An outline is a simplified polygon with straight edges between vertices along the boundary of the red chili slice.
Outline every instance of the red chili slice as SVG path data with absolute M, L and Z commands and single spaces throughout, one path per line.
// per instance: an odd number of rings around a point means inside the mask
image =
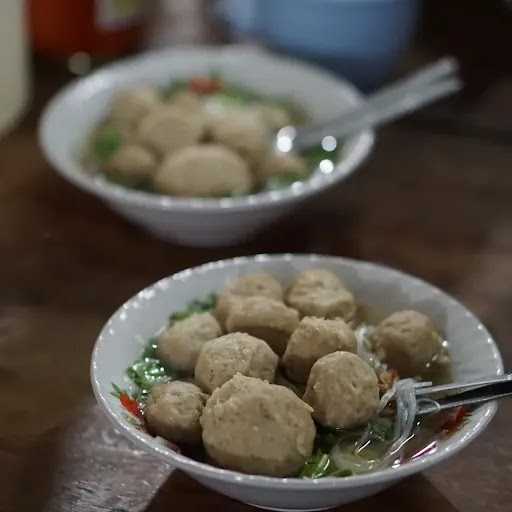
M 131 398 L 128 394 L 123 392 L 121 393 L 119 398 L 122 405 L 126 410 L 139 419 L 143 419 L 143 415 L 138 403 L 135 399 Z
M 221 90 L 222 90 L 223 86 L 222 82 L 218 79 L 206 77 L 194 77 L 189 82 L 189 87 L 192 92 L 203 95 L 212 94 Z
M 461 406 L 456 408 L 452 411 L 443 425 L 441 429 L 448 433 L 452 433 L 457 430 L 467 415 L 469 411 L 463 406 Z

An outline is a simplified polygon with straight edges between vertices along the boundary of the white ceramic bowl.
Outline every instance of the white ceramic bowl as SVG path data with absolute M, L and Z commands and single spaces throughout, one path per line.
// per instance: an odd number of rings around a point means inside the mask
M 394 469 L 388 469 L 361 476 L 307 480 L 246 475 L 197 462 L 175 452 L 159 443 L 149 435 L 138 430 L 126 420 L 118 400 L 111 395 L 112 382 L 128 384 L 124 370 L 139 357 L 147 339 L 165 325 L 171 312 L 181 309 L 192 300 L 222 289 L 227 280 L 239 275 L 262 270 L 269 272 L 288 284 L 296 273 L 310 267 L 324 267 L 338 273 L 355 293 L 358 300 L 371 305 L 386 313 L 406 308 L 417 309 L 432 317 L 448 338 L 453 360 L 455 379 L 462 381 L 502 374 L 503 370 L 501 358 L 495 343 L 486 329 L 474 315 L 452 298 L 437 288 L 423 281 L 395 270 L 374 264 L 333 257 L 309 255 L 260 255 L 216 262 L 180 272 L 145 289 L 125 303 L 109 320 L 99 336 L 92 356 L 91 375 L 93 388 L 98 402 L 116 428 L 133 441 L 167 463 L 182 470 L 209 488 L 246 503 L 265 508 L 285 510 L 315 510 L 333 507 L 377 493 L 403 478 L 423 470 L 455 454 L 482 432 L 496 412 L 496 403 L 489 403 L 478 408 L 460 430 L 442 442 L 436 452 Z
M 373 132 L 367 131 L 347 139 L 343 156 L 331 174 L 316 174 L 308 181 L 283 190 L 247 196 L 242 198 L 208 199 L 182 199 L 130 190 L 108 182 L 100 177 L 92 177 L 83 172 L 77 156 L 90 130 L 105 116 L 112 96 L 117 90 L 143 83 L 166 85 L 173 79 L 188 78 L 216 70 L 228 80 L 247 86 L 264 95 L 288 97 L 304 107 L 315 121 L 327 119 L 360 102 L 360 95 L 350 84 L 314 67 L 292 60 L 281 58 L 259 50 L 230 46 L 224 47 L 197 47 L 174 49 L 145 54 L 109 66 L 69 85 L 49 103 L 40 121 L 40 142 L 49 161 L 62 176 L 77 186 L 100 197 L 115 211 L 161 238 L 189 245 L 206 246 L 232 244 L 245 238 L 296 208 L 300 203 L 348 177 L 367 157 L 372 147 L 374 138 Z

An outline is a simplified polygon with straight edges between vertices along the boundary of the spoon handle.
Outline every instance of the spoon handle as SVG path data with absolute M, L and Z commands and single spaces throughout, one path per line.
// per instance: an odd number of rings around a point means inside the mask
M 459 394 L 463 392 L 479 388 L 484 388 L 491 385 L 504 383 L 505 382 L 512 382 L 512 373 L 492 377 L 475 381 L 465 382 L 456 382 L 447 384 L 443 384 L 434 386 L 430 385 L 417 386 L 415 393 L 417 397 L 428 395 L 437 395 L 441 394 L 446 395 L 455 393 Z
M 404 91 L 399 97 L 393 96 L 389 101 L 369 101 L 361 108 L 351 111 L 337 119 L 321 126 L 297 130 L 293 145 L 294 149 L 299 150 L 318 144 L 325 136 L 332 136 L 339 139 L 366 129 L 379 126 L 404 116 L 418 109 L 439 99 L 455 93 L 461 89 L 463 84 L 459 78 L 453 77 L 430 84 Z
M 437 412 L 454 407 L 480 404 L 495 400 L 512 396 L 512 381 L 508 380 L 471 390 L 444 398 L 438 400 L 424 399 L 419 401 L 418 406 L 417 415 L 423 415 Z
M 361 104 L 349 110 L 332 120 L 303 127 L 294 127 L 290 126 L 282 128 L 276 137 L 276 146 L 279 151 L 287 152 L 293 149 L 299 151 L 321 143 L 324 137 L 331 136 L 339 139 L 368 128 L 375 127 L 403 116 L 428 104 L 443 97 L 454 93 L 461 89 L 462 83 L 458 77 L 458 64 L 456 60 L 450 57 L 446 57 L 411 74 L 378 91 L 369 97 Z

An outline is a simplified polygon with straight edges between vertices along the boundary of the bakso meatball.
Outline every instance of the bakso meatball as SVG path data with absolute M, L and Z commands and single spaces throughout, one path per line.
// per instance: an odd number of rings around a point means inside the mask
M 233 303 L 226 321 L 226 327 L 228 332 L 245 332 L 266 341 L 276 354 L 281 355 L 284 353 L 290 336 L 297 326 L 299 322 L 299 316 L 296 310 L 288 307 L 283 303 L 279 301 L 265 297 L 256 296 L 241 299 Z
M 184 113 L 183 110 L 172 106 L 166 106 L 152 112 L 144 118 L 138 126 L 137 131 L 137 136 L 139 143 L 146 146 L 160 155 L 168 155 L 198 143 L 203 134 L 204 126 L 203 120 L 201 116 Z
M 273 153 L 266 157 L 262 165 L 257 170 L 257 174 L 260 180 L 264 180 L 274 176 L 291 176 L 301 178 L 306 177 L 308 173 L 308 169 L 306 161 L 298 155 L 281 153 Z
M 182 110 L 183 112 L 196 114 L 201 113 L 202 109 L 202 104 L 200 99 L 198 95 L 190 91 L 185 90 L 175 93 L 169 100 L 169 104 L 173 106 Z
M 310 371 L 314 363 L 323 356 L 338 351 L 357 352 L 357 341 L 354 333 L 350 327 L 341 319 L 334 320 L 311 317 L 304 317 L 290 338 L 282 360 L 287 376 L 295 382 L 303 383 L 307 382 Z
M 260 296 L 282 301 L 283 297 L 283 290 L 281 284 L 271 275 L 262 272 L 243 276 L 235 280 L 225 288 L 225 289 L 218 297 L 215 310 L 215 315 L 221 325 L 225 324 L 231 305 L 242 297 Z
M 237 373 L 273 382 L 278 362 L 278 357 L 264 341 L 244 333 L 232 333 L 207 342 L 203 346 L 198 358 L 195 370 L 195 380 L 204 390 L 210 393 L 230 379 Z
M 155 187 L 162 193 L 186 197 L 218 197 L 244 194 L 249 192 L 252 186 L 252 178 L 247 165 L 239 155 L 224 147 L 215 145 L 197 145 L 184 149 L 173 154 L 164 160 L 155 177 Z
M 304 400 L 314 408 L 314 418 L 321 424 L 328 427 L 349 429 L 365 424 L 376 413 L 379 403 L 379 392 L 377 376 L 372 368 L 358 356 L 352 353 L 340 351 L 327 355 L 316 361 L 311 370 L 308 380 Z
M 288 111 L 284 108 L 277 105 L 265 104 L 255 106 L 254 110 L 260 117 L 266 126 L 273 131 L 276 131 L 285 126 L 292 124 L 292 119 Z
M 224 114 L 221 116 L 213 116 L 210 121 L 209 132 L 211 137 L 214 142 L 228 147 L 242 156 L 252 167 L 256 167 L 262 162 L 269 150 L 271 140 L 269 132 L 257 116 L 248 114 L 234 113 Z
M 353 294 L 345 288 L 342 282 L 336 275 L 329 271 L 320 269 L 311 269 L 300 274 L 289 290 L 287 296 L 287 303 L 292 307 L 298 310 L 302 316 L 312 316 L 328 318 L 342 318 L 349 323 L 355 316 L 357 309 Z
M 287 388 L 267 383 L 258 379 L 243 376 L 238 374 L 215 391 L 208 401 L 201 419 L 204 446 L 210 457 L 221 466 L 246 473 L 281 477 L 292 476 L 298 472 L 312 453 L 316 430 L 311 414 L 311 408 Z
M 157 346 L 157 353 L 160 359 L 173 368 L 183 372 L 193 373 L 200 352 L 205 342 L 219 337 L 222 333 L 221 329 L 216 319 L 209 313 L 198 313 L 180 321 L 176 322 L 159 336 Z
M 114 153 L 105 166 L 105 173 L 135 181 L 143 181 L 151 177 L 155 174 L 157 167 L 157 161 L 154 155 L 144 147 L 133 144 L 127 144 L 122 146 Z
M 420 376 L 427 370 L 427 366 L 440 354 L 442 347 L 440 336 L 431 320 L 423 314 L 415 311 L 400 311 L 389 316 L 378 325 L 373 335 L 372 340 L 378 357 L 398 372 L 401 377 L 411 377 Z
M 112 124 L 131 129 L 135 128 L 140 121 L 152 111 L 157 109 L 161 104 L 161 100 L 157 88 L 148 86 L 129 90 L 121 91 L 114 97 L 111 106 L 109 119 Z
M 153 386 L 149 395 L 144 412 L 148 429 L 153 435 L 157 435 L 175 443 L 182 443 L 195 444 L 201 442 L 201 430 L 200 419 L 207 397 L 196 385 L 186 382 L 174 381 Z
M 320 269 L 312 268 L 299 273 L 295 280 L 292 284 L 291 291 L 296 288 L 312 289 L 321 288 L 335 290 L 346 287 L 340 278 L 334 273 L 325 269 Z

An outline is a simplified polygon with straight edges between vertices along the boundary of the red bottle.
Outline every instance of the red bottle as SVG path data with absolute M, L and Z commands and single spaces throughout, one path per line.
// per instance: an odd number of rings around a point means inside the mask
M 31 32 L 34 47 L 38 52 L 47 56 L 59 58 L 66 58 L 78 52 L 85 52 L 94 57 L 105 58 L 114 57 L 136 48 L 142 34 L 144 19 L 144 6 L 147 2 L 143 0 L 28 0 Z

